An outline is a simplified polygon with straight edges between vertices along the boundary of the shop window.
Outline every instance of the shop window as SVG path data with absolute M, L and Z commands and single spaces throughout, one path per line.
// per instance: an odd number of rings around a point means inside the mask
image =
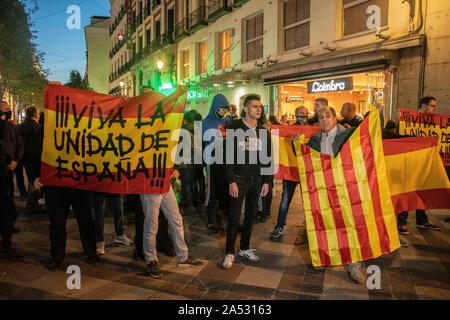
M 204 42 L 199 43 L 199 51 L 198 49 L 199 55 L 199 59 L 198 63 L 199 67 L 199 74 L 203 74 L 207 73 L 207 63 L 208 59 L 207 54 L 207 41 L 202 41 Z
M 374 103 L 379 103 L 384 106 L 385 113 L 389 113 L 391 105 L 390 97 L 391 89 L 391 72 L 381 70 L 373 72 L 351 74 L 343 76 L 336 76 L 281 84 L 277 86 L 277 94 L 276 96 L 278 108 L 277 115 L 280 119 L 282 115 L 287 114 L 289 123 L 295 123 L 295 109 L 300 106 L 305 106 L 310 112 L 311 117 L 314 113 L 314 101 L 318 98 L 326 98 L 330 107 L 332 107 L 337 111 L 338 119 L 342 119 L 340 114 L 343 104 L 349 102 L 356 105 L 356 114 L 362 117 L 369 111 Z
M 388 25 L 388 0 L 343 0 L 343 35 L 346 36 L 370 30 L 374 30 Z
M 184 79 L 189 78 L 190 67 L 189 58 L 189 50 L 185 50 L 183 51 L 182 52 L 182 73 L 181 78 Z
M 246 21 L 246 61 L 250 61 L 258 59 L 263 57 L 263 39 L 264 29 L 263 27 L 264 23 L 263 14 L 261 13 L 256 16 L 251 18 Z
M 219 34 L 219 59 L 220 65 L 219 63 L 220 68 L 219 69 L 227 68 L 231 66 L 231 40 L 230 29 Z
M 285 46 L 284 44 L 285 51 L 291 50 L 309 45 L 310 39 L 310 0 L 290 0 L 283 3 L 284 9 L 284 38 Z

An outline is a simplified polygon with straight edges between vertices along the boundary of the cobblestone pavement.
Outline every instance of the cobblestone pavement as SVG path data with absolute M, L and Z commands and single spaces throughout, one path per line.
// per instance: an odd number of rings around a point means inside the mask
M 316 270 L 312 268 L 308 248 L 300 197 L 298 189 L 290 208 L 284 235 L 277 243 L 268 239 L 276 221 L 281 194 L 281 183 L 276 181 L 275 195 L 272 205 L 272 216 L 268 221 L 255 225 L 251 244 L 262 261 L 256 264 L 235 263 L 231 269 L 225 270 L 220 267 L 224 255 L 225 241 L 224 231 L 215 236 L 208 236 L 206 230 L 206 214 L 203 206 L 183 211 L 186 238 L 191 254 L 205 261 L 206 265 L 201 268 L 177 268 L 176 258 L 158 254 L 163 277 L 157 280 L 144 276 L 145 262 L 133 261 L 134 248 L 115 245 L 113 241 L 114 228 L 112 216 L 105 219 L 106 254 L 96 266 L 89 265 L 83 256 L 75 217 L 71 214 L 68 219 L 67 230 L 68 236 L 65 266 L 78 265 L 81 270 L 81 290 L 69 290 L 66 284 L 69 274 L 62 271 L 51 272 L 47 268 L 50 256 L 48 230 L 48 218 L 46 214 L 25 214 L 25 201 L 18 199 L 19 217 L 16 225 L 22 231 L 12 237 L 15 248 L 25 256 L 25 261 L 13 263 L 0 260 L 0 299 L 150 299 L 154 300 L 191 299 L 225 300 L 280 299 L 286 300 L 301 299 L 361 299 L 365 300 L 386 299 L 450 299 L 450 224 L 443 221 L 450 215 L 450 210 L 432 210 L 429 215 L 432 221 L 441 227 L 441 231 L 418 230 L 415 224 L 415 213 L 410 214 L 408 225 L 411 235 L 401 237 L 409 244 L 408 248 L 400 248 L 391 254 L 365 262 L 364 266 L 379 265 L 381 272 L 381 289 L 369 290 L 366 285 L 353 283 L 342 266 Z M 128 222 L 125 226 L 127 236 L 134 239 L 134 225 Z

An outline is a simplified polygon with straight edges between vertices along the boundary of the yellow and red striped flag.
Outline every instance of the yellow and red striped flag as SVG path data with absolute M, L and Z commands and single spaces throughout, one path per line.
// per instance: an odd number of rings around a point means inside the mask
M 320 132 L 320 126 L 300 125 L 271 125 L 271 131 L 273 142 L 275 158 L 275 179 L 296 181 L 299 182 L 299 174 L 297 160 L 293 151 L 292 144 L 292 136 L 299 134 L 305 137 L 304 144 L 308 141 L 310 137 Z
M 177 147 L 180 127 L 183 119 L 187 94 L 180 89 L 168 97 L 154 92 L 127 99 L 75 89 L 60 85 L 48 85 L 45 89 L 45 123 L 44 142 L 41 166 L 41 181 L 44 185 L 55 186 L 118 194 L 164 194 L 170 190 L 170 176 L 173 170 L 172 151 Z
M 345 264 L 372 259 L 392 252 L 400 247 L 395 215 L 391 199 L 385 166 L 379 114 L 377 110 L 373 108 L 370 116 L 365 119 L 343 146 L 336 158 L 317 152 L 299 141 L 294 142 L 298 162 L 308 239 L 312 262 L 314 266 L 329 266 Z
M 425 138 L 412 137 L 406 138 L 387 140 L 383 140 L 384 153 L 390 191 L 395 213 L 398 214 L 404 211 L 410 211 L 418 209 L 446 209 L 450 208 L 450 183 L 446 173 L 440 153 L 439 140 L 435 137 Z

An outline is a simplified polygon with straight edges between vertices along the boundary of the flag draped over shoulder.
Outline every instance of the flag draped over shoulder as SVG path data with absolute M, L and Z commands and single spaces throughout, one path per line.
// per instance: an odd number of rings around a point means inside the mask
M 345 264 L 372 259 L 391 252 L 400 247 L 394 211 L 392 204 L 385 167 L 379 115 L 377 110 L 373 109 L 369 117 L 365 119 L 343 146 L 336 158 L 320 153 L 297 141 L 295 143 L 302 193 L 308 239 L 312 262 L 314 266 L 329 266 Z
M 387 140 L 383 141 L 385 160 L 390 191 L 395 213 L 398 214 L 404 211 L 409 211 L 417 209 L 445 209 L 450 208 L 450 184 L 439 153 L 438 138 L 422 138 L 412 137 L 407 138 Z
M 271 131 L 273 142 L 275 158 L 275 178 L 277 179 L 284 180 L 299 181 L 299 174 L 297 160 L 293 151 L 292 144 L 292 136 L 296 134 L 304 135 L 306 143 L 310 137 L 316 134 L 320 131 L 320 127 L 316 126 L 302 125 L 271 125 Z
M 150 93 L 127 99 L 80 90 L 58 85 L 50 85 L 45 88 L 45 125 L 41 172 L 41 182 L 48 186 L 55 186 L 118 194 L 166 194 L 170 188 L 170 176 L 173 170 L 172 151 L 177 145 L 184 112 L 186 100 L 186 94 L 180 90 L 168 97 L 158 93 Z

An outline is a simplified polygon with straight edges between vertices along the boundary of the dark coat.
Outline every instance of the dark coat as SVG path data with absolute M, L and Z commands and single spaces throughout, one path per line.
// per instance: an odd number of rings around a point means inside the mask
M 334 155 L 335 156 L 338 154 L 342 146 L 347 140 L 351 135 L 354 132 L 355 128 L 349 128 L 347 129 L 341 125 L 337 124 L 337 132 L 332 146 Z M 311 137 L 307 144 L 306 145 L 315 150 L 319 152 L 321 152 L 321 140 L 323 132 L 324 131 L 320 131 L 319 133 Z
M 21 135 L 19 131 L 19 126 L 14 123 L 8 121 L 6 126 L 3 140 L 5 151 L 11 161 L 15 161 L 18 162 L 22 161 L 24 152 L 24 146 L 23 141 Z
M 19 128 L 24 142 L 24 161 L 40 161 L 42 152 L 42 147 L 43 139 L 41 129 L 41 125 L 34 120 L 27 120 L 21 124 Z

